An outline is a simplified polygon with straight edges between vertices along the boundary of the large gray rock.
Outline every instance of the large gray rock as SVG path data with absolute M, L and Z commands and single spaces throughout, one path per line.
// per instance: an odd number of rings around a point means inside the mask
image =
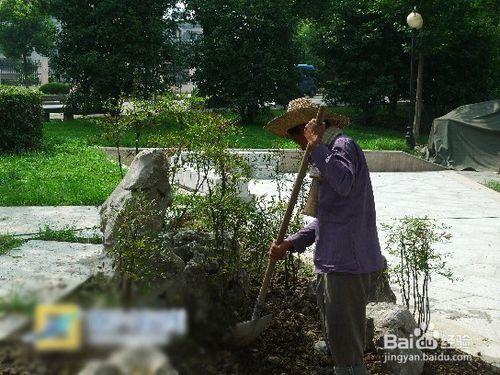
M 406 375 L 416 375 L 422 373 L 424 364 L 422 351 L 417 348 L 404 348 L 386 349 L 384 342 L 384 338 L 390 335 L 394 335 L 398 338 L 404 338 L 406 343 L 410 341 L 414 343 L 413 339 L 417 325 L 410 311 L 403 306 L 391 303 L 383 302 L 378 303 L 369 303 L 367 306 L 367 318 L 373 320 L 373 341 L 377 350 L 385 355 L 393 355 L 403 359 L 399 361 L 387 359 L 386 365 L 391 374 Z M 406 356 L 412 360 L 404 361 L 403 356 Z
M 126 175 L 117 187 L 100 208 L 101 226 L 101 230 L 104 235 L 104 245 L 107 248 L 113 245 L 115 240 L 116 229 L 120 222 L 122 213 L 128 202 L 141 193 L 145 199 L 153 204 L 155 209 L 160 212 L 165 212 L 172 202 L 171 189 L 168 176 L 169 162 L 164 150 L 145 150 L 140 152 L 134 159 Z M 163 223 L 159 222 L 157 214 L 153 222 L 144 224 L 152 228 L 158 228 L 158 233 L 162 229 Z

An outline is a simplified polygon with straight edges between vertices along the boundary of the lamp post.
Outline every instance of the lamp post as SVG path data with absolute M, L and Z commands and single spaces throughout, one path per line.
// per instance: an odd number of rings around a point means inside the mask
M 407 23 L 412 30 L 411 41 L 411 53 L 410 76 L 410 106 L 407 130 L 405 138 L 408 146 L 413 149 L 415 146 L 415 140 L 413 130 L 413 124 L 415 101 L 414 83 L 415 79 L 414 74 L 415 48 L 417 32 L 422 28 L 423 24 L 423 20 L 421 15 L 417 12 L 415 7 L 413 11 L 407 16 Z

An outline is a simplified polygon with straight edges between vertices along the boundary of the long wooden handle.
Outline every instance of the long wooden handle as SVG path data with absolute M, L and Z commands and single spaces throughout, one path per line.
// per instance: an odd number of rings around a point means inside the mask
M 278 245 L 282 243 L 285 237 L 298 197 L 304 178 L 308 168 L 310 154 L 312 150 L 311 146 L 308 144 L 302 159 L 299 171 L 295 181 L 285 214 L 282 221 L 275 243 Z M 268 264 L 256 304 L 253 311 L 252 320 L 257 319 L 263 306 L 276 265 L 277 261 L 270 258 Z M 320 125 L 323 121 L 325 107 L 320 105 L 316 118 L 316 122 Z

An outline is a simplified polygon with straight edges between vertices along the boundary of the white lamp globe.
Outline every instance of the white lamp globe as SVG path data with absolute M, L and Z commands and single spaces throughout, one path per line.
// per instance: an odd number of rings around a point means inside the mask
M 411 28 L 416 29 L 418 30 L 422 28 L 423 24 L 423 19 L 421 15 L 418 12 L 414 11 L 407 16 L 407 23 Z

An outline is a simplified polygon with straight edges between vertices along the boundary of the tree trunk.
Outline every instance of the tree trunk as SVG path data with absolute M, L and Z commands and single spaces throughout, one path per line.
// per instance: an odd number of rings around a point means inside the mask
M 416 94 L 415 109 L 413 127 L 414 137 L 417 142 L 420 135 L 421 122 L 422 102 L 423 80 L 423 72 L 424 58 L 422 53 L 419 53 L 418 65 L 417 80 Z

